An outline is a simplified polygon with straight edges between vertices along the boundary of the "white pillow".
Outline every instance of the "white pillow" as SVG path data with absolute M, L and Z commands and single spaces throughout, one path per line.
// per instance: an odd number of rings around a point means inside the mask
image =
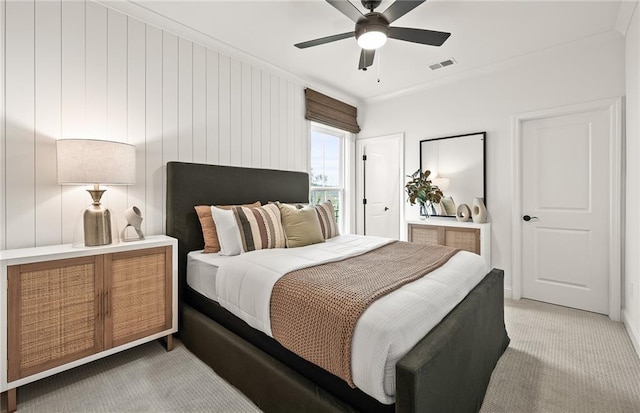
M 212 216 L 215 223 L 220 247 L 219 255 L 228 256 L 239 255 L 242 250 L 240 235 L 236 220 L 232 210 L 227 210 L 211 206 Z

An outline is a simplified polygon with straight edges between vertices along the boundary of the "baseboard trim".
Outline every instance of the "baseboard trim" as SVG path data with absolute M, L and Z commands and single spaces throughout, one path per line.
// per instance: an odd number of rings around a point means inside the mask
M 504 289 L 504 297 L 507 298 L 511 299 L 512 297 L 512 287 L 508 286 L 505 286 Z
M 640 359 L 640 335 L 630 322 L 627 316 L 626 310 L 622 309 L 622 321 L 624 325 L 632 343 L 635 350 Z

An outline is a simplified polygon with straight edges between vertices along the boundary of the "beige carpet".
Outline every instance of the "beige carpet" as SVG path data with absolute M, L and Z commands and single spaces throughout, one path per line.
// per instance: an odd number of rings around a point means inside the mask
M 261 411 L 234 388 L 219 377 L 206 365 L 189 352 L 179 340 L 174 340 L 174 349 L 168 353 L 161 342 L 155 341 L 24 386 L 18 389 L 18 413 L 37 413 L 140 412 L 257 412 Z M 7 407 L 3 405 L 3 413 Z
M 505 322 L 512 341 L 493 373 L 481 412 L 486 413 L 512 412 L 577 413 L 636 413 L 640 412 L 640 362 L 622 323 L 613 322 L 606 316 L 528 300 L 513 301 L 505 299 Z
M 613 322 L 604 316 L 526 300 L 516 301 L 507 300 L 505 304 L 507 328 L 513 341 L 495 369 L 481 413 L 527 413 L 604 412 L 609 413 L 640 412 L 640 363 L 622 324 Z M 177 340 L 174 351 L 167 353 L 159 342 L 150 343 L 23 387 L 19 391 L 18 412 L 252 412 L 259 411 L 254 405 L 213 373 L 209 368 L 188 352 Z

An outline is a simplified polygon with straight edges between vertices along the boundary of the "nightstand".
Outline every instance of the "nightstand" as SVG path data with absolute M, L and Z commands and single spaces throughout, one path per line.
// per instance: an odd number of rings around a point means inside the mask
M 74 247 L 70 245 L 61 245 L 1 251 L 0 256 L 0 352 L 0 392 L 7 392 L 9 413 L 16 409 L 16 389 L 23 385 L 161 337 L 166 337 L 167 349 L 172 350 L 172 333 L 177 332 L 177 239 L 165 236 L 150 236 L 143 240 L 96 247 Z

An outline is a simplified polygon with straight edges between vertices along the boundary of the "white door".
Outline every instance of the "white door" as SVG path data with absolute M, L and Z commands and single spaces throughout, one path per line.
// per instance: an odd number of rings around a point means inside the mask
M 610 114 L 609 110 L 595 110 L 571 115 L 542 118 L 523 122 L 521 146 L 522 160 L 522 296 L 528 298 L 609 315 L 609 233 L 611 225 L 609 212 L 611 187 L 610 143 L 611 139 Z
M 362 204 L 364 234 L 400 239 L 400 213 L 402 189 L 400 185 L 401 179 L 401 165 L 402 135 L 389 136 L 391 137 L 364 139 L 358 142 L 360 158 L 362 164 L 361 175 L 363 186 L 362 199 L 366 199 L 366 204 Z M 364 155 L 367 160 L 362 160 Z

